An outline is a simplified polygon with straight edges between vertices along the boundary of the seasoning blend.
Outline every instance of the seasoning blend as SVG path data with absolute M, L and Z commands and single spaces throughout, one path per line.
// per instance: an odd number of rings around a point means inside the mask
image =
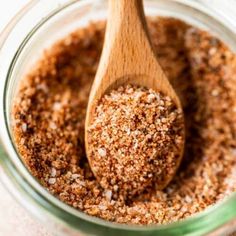
M 214 36 L 176 19 L 168 18 L 147 19 L 152 42 L 159 61 L 170 81 L 180 96 L 183 105 L 186 125 L 186 140 L 185 153 L 179 171 L 165 189 L 161 190 L 148 188 L 136 198 L 126 201 L 120 198 L 114 200 L 112 192 L 102 188 L 90 169 L 85 153 L 84 138 L 84 125 L 89 93 L 97 68 L 103 44 L 105 23 L 97 22 L 78 30 L 57 43 L 45 53 L 41 60 L 37 64 L 21 81 L 18 94 L 15 99 L 12 116 L 14 123 L 13 130 L 16 146 L 25 164 L 31 172 L 48 191 L 67 204 L 90 215 L 118 223 L 144 225 L 169 223 L 181 220 L 200 212 L 225 198 L 236 190 L 236 180 L 235 176 L 236 160 L 235 156 L 236 142 L 235 138 L 236 128 L 236 77 L 236 56 L 226 45 Z
M 160 94 L 150 89 L 128 85 L 122 86 L 103 97 L 96 108 L 92 123 L 88 128 L 88 142 L 89 148 L 87 153 L 91 158 L 90 163 L 96 176 L 103 188 L 112 191 L 113 197 L 117 198 L 117 192 L 122 196 L 131 197 L 142 192 L 148 187 L 155 187 L 161 190 L 166 184 L 166 179 L 171 179 L 175 172 L 179 158 L 181 146 L 183 142 L 183 129 L 184 131 L 183 119 L 181 110 L 178 110 L 169 97 Z

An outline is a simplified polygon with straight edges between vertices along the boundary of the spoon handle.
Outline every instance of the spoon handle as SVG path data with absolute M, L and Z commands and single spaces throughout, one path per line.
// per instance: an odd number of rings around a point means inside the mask
M 104 46 L 97 74 L 99 78 L 104 78 L 105 75 L 101 73 L 106 72 L 113 77 L 114 80 L 125 74 L 127 75 L 134 74 L 142 74 L 145 70 L 145 62 L 150 61 L 153 51 L 151 46 L 146 23 L 143 6 L 143 0 L 109 0 L 108 20 L 107 23 Z M 153 60 L 155 57 L 153 54 Z
M 106 39 L 110 40 L 112 36 L 116 36 L 118 31 L 123 36 L 127 37 L 128 36 L 129 38 L 134 40 L 142 34 L 144 30 L 146 34 L 145 36 L 149 38 L 145 16 L 144 11 L 143 0 L 109 0 L 108 22 L 106 34 L 108 38 Z M 115 31 L 116 33 L 113 32 Z

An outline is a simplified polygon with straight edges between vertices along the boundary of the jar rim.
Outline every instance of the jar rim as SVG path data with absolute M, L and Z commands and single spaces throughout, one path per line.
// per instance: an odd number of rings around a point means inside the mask
M 216 204 L 207 208 L 207 209 L 188 218 L 180 221 L 164 225 L 144 226 L 136 226 L 119 224 L 90 216 L 65 204 L 55 197 L 39 184 L 39 182 L 33 177 L 24 164 L 15 147 L 11 136 L 9 124 L 9 118 L 7 112 L 8 108 L 7 99 L 7 92 L 9 88 L 9 82 L 11 78 L 11 74 L 15 64 L 21 52 L 31 37 L 43 24 L 52 18 L 59 12 L 69 7 L 74 4 L 81 4 L 81 6 L 88 4 L 94 5 L 94 0 L 71 1 L 57 0 L 59 2 L 65 2 L 64 4 L 56 8 L 32 29 L 21 44 L 12 60 L 7 72 L 7 76 L 2 83 L 0 99 L 1 99 L 0 114 L 5 118 L 1 120 L 2 128 L 0 132 L 1 134 L 1 140 L 5 149 L 8 154 L 8 157 L 5 156 L 3 165 L 8 169 L 8 174 L 20 188 L 24 189 L 25 194 L 31 195 L 31 199 L 37 194 L 37 198 L 33 200 L 38 207 L 42 208 L 51 215 L 75 229 L 80 230 L 81 225 L 87 226 L 85 225 L 93 226 L 95 231 L 101 232 L 102 236 L 104 232 L 108 233 L 107 228 L 111 228 L 113 235 L 116 231 L 117 235 L 123 232 L 129 235 L 136 235 L 139 233 L 152 232 L 156 234 L 157 232 L 161 235 L 167 233 L 172 234 L 182 232 L 190 233 L 194 229 L 200 230 L 199 232 L 205 233 L 219 226 L 236 217 L 236 206 L 235 200 L 236 198 L 236 193 L 231 194 L 231 196 Z M 167 2 L 177 4 L 184 4 L 181 6 L 190 6 L 183 0 L 159 0 L 157 1 L 149 0 L 149 2 Z M 29 11 L 36 6 L 39 1 L 36 0 L 32 5 L 26 7 L 22 12 L 21 16 L 18 16 L 18 21 L 23 17 L 25 13 Z M 205 17 L 210 19 L 213 16 L 206 15 L 202 8 L 198 9 L 197 6 L 191 6 Z M 236 40 L 232 41 L 232 45 L 234 42 L 236 50 Z M 19 23 L 15 22 L 14 28 Z M 224 219 L 219 217 L 224 214 Z M 8 30 L 10 35 L 11 31 L 12 30 Z M 103 2 L 98 0 L 95 2 Z M 210 213 L 212 217 L 208 217 Z M 224 25 L 217 21 L 219 23 L 223 26 Z

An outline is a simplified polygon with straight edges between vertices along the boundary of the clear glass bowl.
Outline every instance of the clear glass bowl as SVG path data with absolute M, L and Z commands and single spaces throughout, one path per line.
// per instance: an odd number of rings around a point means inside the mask
M 15 95 L 16 90 L 19 80 L 39 57 L 44 49 L 50 46 L 53 42 L 79 27 L 86 25 L 91 20 L 105 19 L 107 6 L 106 1 L 98 0 L 71 1 L 65 0 L 54 0 L 52 1 L 43 0 L 39 1 L 33 1 L 18 13 L 5 29 L 0 38 L 0 109 L 1 125 L 0 134 L 2 146 L 0 158 L 0 162 L 5 174 L 0 177 L 4 184 L 21 204 L 46 225 L 57 235 L 76 235 L 80 234 L 99 235 L 132 235 L 136 236 L 141 235 L 201 235 L 211 233 L 215 235 L 219 234 L 232 232 L 236 226 L 233 222 L 236 218 L 236 193 L 225 200 L 190 218 L 176 223 L 165 225 L 148 226 L 148 227 L 121 225 L 109 222 L 89 216 L 70 207 L 58 200 L 45 190 L 30 174 L 22 162 L 17 152 L 12 138 L 11 129 L 10 111 L 12 99 Z M 236 36 L 234 24 L 235 22 L 226 11 L 225 14 L 208 7 L 200 1 L 182 0 L 145 0 L 145 10 L 147 15 L 153 15 L 172 16 L 183 20 L 211 32 L 219 37 L 236 52 Z M 236 5 L 231 2 L 232 8 L 235 9 Z

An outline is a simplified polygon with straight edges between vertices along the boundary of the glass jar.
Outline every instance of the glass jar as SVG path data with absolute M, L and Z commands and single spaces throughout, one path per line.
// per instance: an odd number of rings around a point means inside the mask
M 85 26 L 88 22 L 106 18 L 107 1 L 98 0 L 89 0 L 79 1 L 57 0 L 49 1 L 45 0 L 37 1 L 33 1 L 18 13 L 5 29 L 0 38 L 0 108 L 1 126 L 0 133 L 2 146 L 0 160 L 4 173 L 1 177 L 4 184 L 19 202 L 29 211 L 52 230 L 57 235 L 123 235 L 201 235 L 210 233 L 213 235 L 233 232 L 236 227 L 236 193 L 221 202 L 190 218 L 177 223 L 159 226 L 150 226 L 146 227 L 121 225 L 94 218 L 76 210 L 55 198 L 40 185 L 27 170 L 17 152 L 12 138 L 10 114 L 11 105 L 19 80 L 40 56 L 44 49 L 50 46 L 53 42 L 79 27 Z M 228 1 L 229 7 L 224 6 L 222 1 L 214 1 L 214 7 L 209 7 L 209 1 L 173 0 L 145 0 L 145 10 L 147 15 L 159 15 L 175 17 L 212 32 L 224 41 L 232 50 L 236 51 L 236 29 L 233 9 L 236 9 L 236 1 Z M 221 2 L 222 8 L 215 7 Z

